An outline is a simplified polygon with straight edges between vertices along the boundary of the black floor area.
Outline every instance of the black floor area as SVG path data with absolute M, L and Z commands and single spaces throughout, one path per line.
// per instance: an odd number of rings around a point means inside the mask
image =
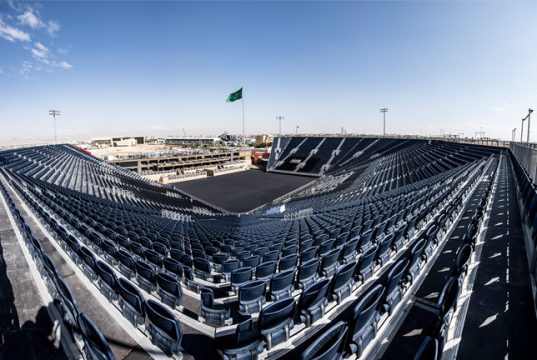
M 257 170 L 247 170 L 226 175 L 222 175 L 199 180 L 193 180 L 174 184 L 175 187 L 192 195 L 229 211 L 236 212 L 243 212 L 251 210 L 275 199 L 308 183 L 314 180 L 315 178 L 299 176 L 274 173 L 267 173 Z
M 501 167 L 496 195 L 493 202 L 490 220 L 486 232 L 479 265 L 477 271 L 458 354 L 458 359 L 524 359 L 535 358 L 535 342 L 537 338 L 537 321 L 534 310 L 528 266 L 514 179 L 508 158 L 504 157 Z

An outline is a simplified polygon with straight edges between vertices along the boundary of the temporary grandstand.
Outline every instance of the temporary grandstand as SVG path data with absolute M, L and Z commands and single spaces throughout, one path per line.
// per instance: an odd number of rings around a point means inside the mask
M 535 248 L 537 193 L 527 161 L 508 148 L 416 139 L 360 137 L 295 137 L 275 138 L 267 171 L 310 177 L 305 185 L 245 213 L 234 213 L 169 185 L 159 184 L 70 145 L 41 146 L 0 152 L 0 220 L 2 333 L 1 357 L 13 358 L 108 359 L 184 358 L 189 359 L 468 359 L 525 358 L 534 351 L 537 326 L 535 307 Z M 19 324 L 39 313 L 40 321 L 25 327 Z

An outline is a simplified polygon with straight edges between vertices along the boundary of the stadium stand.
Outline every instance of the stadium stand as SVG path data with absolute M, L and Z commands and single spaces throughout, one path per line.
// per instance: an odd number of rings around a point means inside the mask
M 221 357 L 226 359 L 283 358 L 323 359 L 393 357 L 440 358 L 450 337 L 448 331 L 458 320 L 454 315 L 460 308 L 459 296 L 469 277 L 469 263 L 474 261 L 484 220 L 500 168 L 503 175 L 511 161 L 500 149 L 435 141 L 363 138 L 295 137 L 275 139 L 269 170 L 321 176 L 316 181 L 244 215 L 225 212 L 172 187 L 149 182 L 138 175 L 99 160 L 70 145 L 61 145 L 12 150 L 1 153 L 0 188 L 53 298 L 58 300 L 66 328 L 73 329 L 71 342 L 77 343 L 83 358 L 115 359 L 115 355 L 97 326 L 77 307 L 77 300 L 62 279 L 55 276 L 55 263 L 35 240 L 11 197 L 16 195 L 87 279 L 89 284 L 137 336 L 145 337 L 166 356 L 193 358 Z M 418 325 L 425 329 L 420 336 L 408 340 L 405 331 Z M 423 300 L 409 302 L 415 295 Z

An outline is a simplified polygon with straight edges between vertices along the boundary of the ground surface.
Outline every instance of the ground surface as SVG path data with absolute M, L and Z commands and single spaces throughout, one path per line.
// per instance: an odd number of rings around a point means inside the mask
M 274 173 L 267 173 L 257 170 L 246 171 L 191 181 L 177 183 L 173 185 L 179 189 L 220 207 L 227 210 L 235 212 L 242 212 L 252 210 L 314 180 L 314 178 Z

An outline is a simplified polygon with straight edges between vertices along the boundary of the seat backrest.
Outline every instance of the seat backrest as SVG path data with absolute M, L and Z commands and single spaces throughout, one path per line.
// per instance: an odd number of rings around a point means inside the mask
M 441 317 L 445 316 L 455 305 L 459 296 L 460 292 L 460 284 L 457 278 L 450 276 L 448 279 L 439 295 L 437 303 L 438 308 L 440 309 Z
M 251 267 L 253 268 L 259 265 L 260 261 L 260 257 L 256 255 L 252 256 L 251 256 L 243 260 L 242 265 L 244 267 Z
M 165 333 L 171 338 L 178 341 L 181 340 L 182 335 L 179 323 L 177 319 L 173 313 L 157 302 L 153 300 L 149 299 L 146 303 L 146 311 L 148 320 L 155 326 Z
M 110 348 L 105 338 L 101 332 L 89 317 L 85 314 L 81 313 L 78 318 L 77 321 L 83 337 L 85 344 L 90 348 L 92 353 L 94 357 L 100 360 L 115 360 L 115 357 Z
M 356 267 L 356 262 L 349 262 L 343 266 L 338 269 L 332 280 L 331 291 L 332 292 L 347 284 L 351 279 Z
M 404 272 L 408 265 L 409 261 L 408 259 L 401 259 L 391 267 L 387 274 L 386 281 L 386 295 L 390 294 L 395 290 L 399 283 Z
M 257 266 L 256 271 L 256 277 L 265 277 L 275 273 L 276 268 L 277 264 L 275 261 L 269 261 L 261 264 Z
M 364 269 L 371 264 L 377 251 L 377 246 L 372 246 L 365 251 L 359 259 L 358 266 L 358 270 L 362 270 Z
M 193 265 L 195 269 L 206 273 L 210 273 L 211 271 L 211 267 L 210 262 L 202 258 L 195 257 L 193 260 Z
M 156 278 L 157 284 L 160 288 L 169 293 L 174 295 L 179 298 L 182 296 L 182 290 L 180 285 L 175 278 L 168 274 L 164 272 L 161 272 L 157 274 Z
M 265 296 L 266 282 L 262 280 L 254 280 L 246 283 L 240 286 L 238 294 L 239 302 L 246 302 L 255 300 Z
M 324 332 L 305 349 L 301 356 L 301 360 L 328 360 L 337 359 L 337 354 L 342 354 L 343 342 L 346 336 L 348 330 L 347 325 L 342 321 L 340 321 Z
M 155 282 L 155 272 L 151 267 L 151 266 L 144 261 L 138 259 L 135 263 L 136 271 L 140 276 L 147 280 L 151 282 Z
M 316 306 L 324 300 L 326 296 L 330 282 L 330 279 L 325 278 L 312 285 L 308 288 L 303 291 L 300 298 L 299 303 L 299 310 L 306 310 L 312 307 Z
M 414 265 L 419 259 L 426 245 L 426 239 L 422 238 L 421 238 L 411 247 L 410 254 L 410 262 L 409 266 L 410 268 L 414 266 Z
M 341 248 L 337 248 L 331 250 L 323 256 L 321 261 L 323 270 L 325 268 L 333 265 L 338 261 L 340 252 L 341 252 Z
M 293 297 L 289 297 L 281 300 L 276 301 L 262 309 L 259 318 L 259 326 L 261 330 L 275 327 L 286 322 L 293 317 L 296 302 Z
M 105 263 L 99 260 L 96 264 L 96 269 L 99 277 L 113 289 L 115 290 L 117 286 L 117 278 L 111 267 Z
M 234 270 L 238 269 L 239 267 L 239 261 L 235 259 L 231 259 L 224 261 L 222 264 L 222 273 L 230 273 Z
M 139 291 L 135 286 L 125 279 L 120 277 L 118 280 L 118 290 L 121 297 L 134 308 L 142 315 L 146 314 L 145 313 L 143 297 Z
M 361 297 L 356 305 L 353 310 L 353 316 L 351 324 L 351 335 L 359 334 L 364 327 L 370 324 L 379 306 L 380 301 L 383 297 L 385 289 L 382 284 L 378 284 L 369 290 Z
M 291 285 L 294 279 L 294 271 L 292 270 L 286 270 L 288 271 L 281 272 L 274 275 L 271 280 L 271 291 L 276 292 L 281 290 L 286 289 Z
M 183 267 L 181 263 L 174 259 L 173 258 L 165 257 L 163 260 L 163 264 L 165 269 L 174 274 L 180 277 L 182 277 L 183 273 Z
M 311 247 L 304 251 L 300 253 L 300 259 L 301 263 L 303 263 L 312 259 L 316 257 L 318 251 L 318 247 L 316 246 L 312 247 Z
M 231 274 L 231 283 L 237 284 L 241 284 L 251 279 L 252 275 L 252 269 L 248 267 L 244 267 L 232 271 Z
M 281 258 L 279 262 L 279 270 L 280 272 L 291 269 L 295 267 L 296 267 L 297 261 L 297 255 L 295 254 L 293 255 L 289 255 Z
M 300 266 L 298 272 L 298 280 L 304 280 L 308 279 L 316 274 L 318 270 L 319 266 L 319 261 L 317 258 L 313 259 L 312 259 L 305 263 Z
M 214 306 L 214 294 L 211 288 L 202 287 L 200 290 L 200 295 L 203 307 L 204 306 L 212 309 Z

